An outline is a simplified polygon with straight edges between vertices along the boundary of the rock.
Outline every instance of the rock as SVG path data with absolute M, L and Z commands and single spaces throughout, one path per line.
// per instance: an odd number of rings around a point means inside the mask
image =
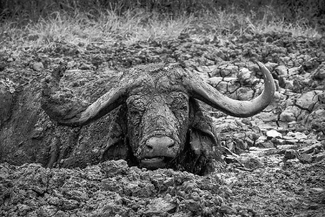
M 286 66 L 282 65 L 278 66 L 275 68 L 276 73 L 280 76 L 287 76 L 288 74 L 288 68 Z
M 292 67 L 294 68 L 290 68 L 288 71 L 288 75 L 291 76 L 296 75 L 300 73 L 301 67 Z
M 288 106 L 280 115 L 280 121 L 287 122 L 289 122 L 296 121 L 297 117 L 297 112 L 299 115 L 298 111 L 299 112 L 298 108 L 297 108 L 293 106 Z
M 42 62 L 36 62 L 32 63 L 32 69 L 39 72 L 43 70 L 44 68 L 44 66 Z
M 299 149 L 301 150 L 298 150 L 302 153 L 308 154 L 315 153 L 319 153 L 320 151 L 321 150 L 325 148 L 325 146 L 321 145 L 323 144 L 317 143 L 312 145 Z
M 273 62 L 269 62 L 265 63 L 265 65 L 270 71 L 274 71 L 273 70 L 277 65 L 278 67 L 278 64 Z
M 236 209 L 233 208 L 229 206 L 225 205 L 224 205 L 220 207 L 220 213 L 221 211 L 222 215 L 227 214 L 231 214 L 236 213 Z
M 221 82 L 223 81 L 223 78 L 221 77 L 212 77 L 208 79 L 209 84 L 215 87 Z
M 206 74 L 207 74 L 211 71 L 209 67 L 207 66 L 200 66 L 196 68 L 199 72 Z
M 72 60 L 73 61 L 69 61 L 67 64 L 67 69 L 71 69 L 75 67 L 76 66 L 76 62 Z
M 317 110 L 313 112 L 307 117 L 306 122 L 313 130 L 319 131 L 323 131 L 325 128 L 325 110 Z
M 318 102 L 318 98 L 317 95 L 322 93 L 322 91 L 318 91 L 317 90 L 313 91 L 310 91 L 303 94 L 298 98 L 295 104 L 300 107 L 307 110 L 313 109 L 311 108 Z
M 312 155 L 310 154 L 299 154 L 301 155 L 297 155 L 297 159 L 298 158 L 300 162 L 304 164 L 305 163 L 312 163 L 313 159 L 312 160 Z
M 238 80 L 244 82 L 242 81 L 246 81 L 248 80 L 252 77 L 252 73 L 249 69 L 245 68 L 241 68 L 239 71 L 239 73 L 237 75 Z
M 321 80 L 325 79 L 325 63 L 323 62 L 312 74 L 312 78 L 314 79 L 318 79 Z
M 309 189 L 315 193 L 320 193 L 324 192 L 324 188 L 320 188 L 314 187 L 316 188 L 311 188 Z
M 172 210 L 176 208 L 176 204 L 171 201 L 167 201 L 163 198 L 156 198 L 152 200 L 150 200 L 152 201 L 148 204 L 147 209 L 144 213 L 146 214 L 144 215 L 148 215 L 152 216 L 157 215 L 162 215 L 172 211 Z
M 250 89 L 252 88 L 246 87 L 240 87 L 236 92 L 236 99 L 241 100 L 248 100 L 248 101 L 252 99 L 253 97 L 254 99 L 254 90 Z
M 250 157 L 240 157 L 239 160 L 246 168 L 254 170 L 255 169 L 259 168 L 263 168 L 264 166 L 260 159 L 256 158 L 258 157 L 254 157 L 248 156 Z
M 278 120 L 278 119 L 277 115 L 272 112 L 274 111 L 270 111 L 268 112 L 262 112 L 256 115 L 255 117 L 258 117 L 261 121 L 259 122 L 263 122 L 266 123 L 266 122 L 272 125 L 272 123 L 276 123 L 274 122 Z M 269 110 L 267 109 L 269 108 L 265 109 L 265 110 Z M 261 128 L 260 124 L 259 127 Z
M 313 156 L 312 158 L 314 163 L 320 162 L 321 161 L 325 159 L 325 152 L 320 152 L 322 153 L 319 153 Z
M 286 96 L 282 93 L 277 91 L 277 92 L 274 93 L 274 102 L 279 103 L 285 100 L 286 98 Z
M 294 86 L 293 81 L 291 80 L 284 80 L 286 90 L 287 89 L 293 90 Z
M 90 70 L 94 68 L 92 65 L 86 63 L 82 63 L 79 68 L 82 70 Z
M 238 67 L 234 65 L 225 65 L 227 66 L 223 66 L 221 69 L 221 73 L 219 74 L 223 77 L 228 77 L 232 75 L 234 75 L 238 73 Z
M 288 149 L 290 150 L 285 150 L 284 159 L 283 158 L 284 161 L 292 159 L 295 159 L 297 155 L 296 151 L 294 150 L 292 150 Z
M 307 137 L 304 133 L 298 132 L 288 132 L 286 136 L 289 137 L 294 138 L 292 139 L 302 140 L 307 138 Z
M 269 140 L 266 139 L 268 138 L 264 136 L 260 136 L 256 142 L 255 141 L 255 146 L 262 148 L 273 148 L 275 147 L 273 143 Z
M 282 134 L 280 133 L 275 130 L 270 130 L 266 132 L 267 137 L 275 138 L 279 137 L 277 138 L 282 138 Z

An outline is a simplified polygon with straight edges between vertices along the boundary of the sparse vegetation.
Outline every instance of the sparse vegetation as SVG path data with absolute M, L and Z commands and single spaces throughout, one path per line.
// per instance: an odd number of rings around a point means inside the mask
M 258 4 L 250 4 L 251 9 L 240 5 L 235 6 L 233 1 L 227 6 L 224 1 L 216 1 L 217 6 L 214 8 L 207 7 L 212 1 L 205 1 L 198 4 L 188 4 L 186 8 L 197 7 L 202 9 L 197 11 L 189 10 L 180 11 L 178 7 L 180 7 L 180 3 L 175 5 L 167 11 L 169 4 L 151 5 L 131 8 L 131 1 L 124 1 L 124 4 L 111 3 L 106 6 L 107 10 L 98 9 L 101 3 L 97 2 L 85 12 L 85 4 L 73 5 L 61 2 L 60 7 L 56 7 L 48 1 L 44 1 L 35 11 L 27 15 L 26 11 L 18 15 L 13 15 L 3 20 L 0 29 L 0 43 L 7 45 L 11 43 L 20 44 L 24 46 L 45 48 L 54 46 L 56 43 L 61 42 L 84 47 L 90 44 L 99 44 L 105 46 L 118 42 L 122 42 L 126 44 L 132 44 L 139 41 L 160 40 L 165 40 L 177 38 L 180 34 L 195 29 L 198 35 L 201 31 L 205 36 L 218 37 L 225 37 L 242 35 L 247 33 L 252 34 L 257 34 L 271 32 L 288 32 L 295 36 L 320 37 L 319 27 L 310 25 L 305 18 L 287 21 L 288 16 L 272 6 L 258 6 Z M 2 14 L 14 13 L 12 7 L 8 7 L 6 10 L 2 8 Z M 48 7 L 49 14 L 44 13 L 45 7 Z M 33 7 L 30 4 L 27 8 Z M 10 4 L 6 2 L 7 6 Z

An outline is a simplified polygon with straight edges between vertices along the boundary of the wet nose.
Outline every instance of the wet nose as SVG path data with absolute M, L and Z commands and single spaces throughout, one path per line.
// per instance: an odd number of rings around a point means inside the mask
M 156 154 L 161 153 L 159 154 L 167 153 L 173 149 L 175 145 L 175 141 L 172 139 L 166 136 L 162 136 L 164 137 L 152 137 L 147 140 L 146 145 L 148 151 Z

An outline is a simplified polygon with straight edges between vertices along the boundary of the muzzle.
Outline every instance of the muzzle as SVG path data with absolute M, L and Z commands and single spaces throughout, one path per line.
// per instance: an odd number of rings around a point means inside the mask
M 143 167 L 150 169 L 154 169 L 166 167 L 166 166 L 170 161 L 176 157 L 179 147 L 175 140 L 167 136 L 161 136 L 157 135 L 157 136 L 150 137 L 145 143 L 145 145 L 142 156 L 140 160 L 140 166 Z

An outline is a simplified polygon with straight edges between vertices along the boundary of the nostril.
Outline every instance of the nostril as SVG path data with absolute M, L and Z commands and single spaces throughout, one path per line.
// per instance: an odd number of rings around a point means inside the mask
M 152 148 L 154 147 L 150 144 L 146 144 L 147 148 L 150 150 L 154 149 Z
M 168 148 L 173 148 L 175 144 L 173 141 L 169 146 L 168 144 Z
M 175 141 L 169 137 L 165 136 L 161 136 L 163 137 L 152 137 L 147 140 L 146 145 L 147 151 L 153 151 L 162 152 L 166 151 L 175 147 Z

